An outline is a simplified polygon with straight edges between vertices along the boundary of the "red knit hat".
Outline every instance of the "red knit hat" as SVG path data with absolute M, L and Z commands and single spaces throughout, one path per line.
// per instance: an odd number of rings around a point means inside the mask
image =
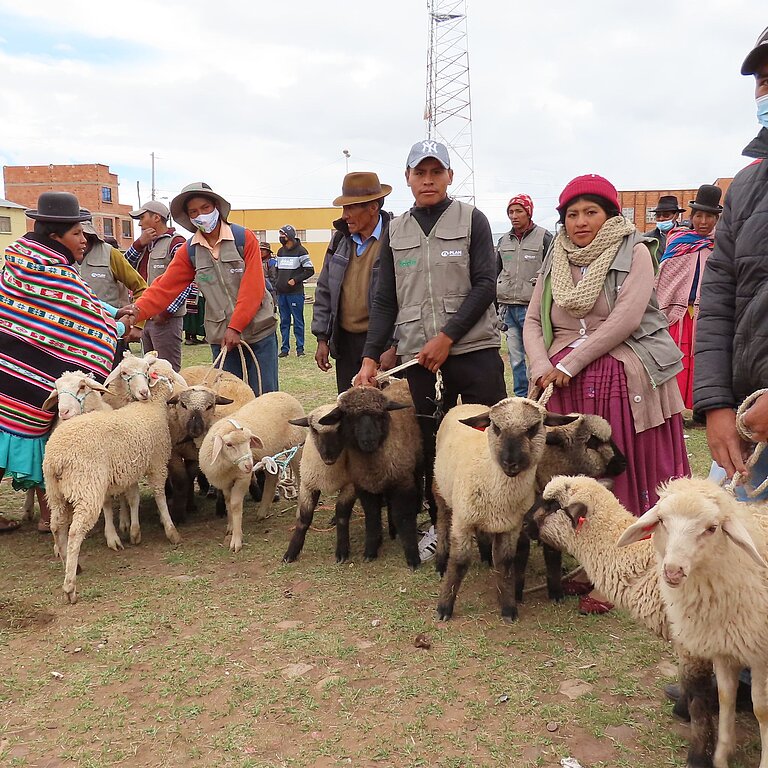
M 518 194 L 509 201 L 507 208 L 507 213 L 509 212 L 509 208 L 514 204 L 520 205 L 526 212 L 530 219 L 532 218 L 533 210 L 533 202 L 530 196 L 523 194 Z
M 588 194 L 600 196 L 620 210 L 621 208 L 616 188 L 604 177 L 594 174 L 587 174 L 575 178 L 568 183 L 560 194 L 557 210 L 562 215 L 569 203 L 577 197 Z

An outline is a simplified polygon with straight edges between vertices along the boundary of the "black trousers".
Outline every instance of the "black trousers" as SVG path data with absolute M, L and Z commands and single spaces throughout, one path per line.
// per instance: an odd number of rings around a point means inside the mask
M 367 332 L 353 333 L 345 331 L 339 326 L 336 330 L 336 335 L 334 340 L 337 354 L 335 361 L 337 388 L 339 394 L 352 386 L 352 379 L 360 370 Z

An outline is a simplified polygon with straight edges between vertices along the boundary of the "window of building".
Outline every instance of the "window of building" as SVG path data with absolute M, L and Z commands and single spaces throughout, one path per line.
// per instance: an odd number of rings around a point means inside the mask
M 265 242 L 267 242 L 267 237 L 266 230 L 253 230 L 255 235 L 259 241 L 260 243 Z
M 303 242 L 306 240 L 306 230 L 304 229 L 298 229 L 296 230 L 297 234 L 297 238 Z
M 121 219 L 122 235 L 123 238 L 132 238 L 132 231 L 131 220 Z
M 650 207 L 646 207 L 646 223 L 655 223 L 656 219 L 654 210 L 655 206 Z
M 11 233 L 11 218 L 8 216 L 0 216 L 0 233 L 4 233 L 6 234 Z
M 108 218 L 104 217 L 103 220 L 103 232 L 104 236 L 109 237 L 114 237 L 114 223 L 112 218 Z
M 635 214 L 635 207 L 626 207 L 622 209 L 622 215 L 628 220 L 633 222 Z
M 102 202 L 109 203 L 113 203 L 112 196 L 112 191 L 110 187 L 106 186 L 101 188 L 101 196 Z

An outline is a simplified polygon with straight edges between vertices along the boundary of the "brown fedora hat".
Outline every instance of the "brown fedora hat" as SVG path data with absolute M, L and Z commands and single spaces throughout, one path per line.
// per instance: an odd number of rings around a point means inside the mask
M 342 206 L 368 202 L 385 197 L 392 192 L 392 186 L 385 184 L 381 184 L 376 173 L 370 172 L 353 172 L 345 175 L 342 186 L 342 195 L 333 200 L 333 206 Z

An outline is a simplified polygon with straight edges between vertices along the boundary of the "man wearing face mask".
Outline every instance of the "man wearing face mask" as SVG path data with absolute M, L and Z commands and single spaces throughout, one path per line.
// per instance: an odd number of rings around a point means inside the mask
M 175 254 L 184 242 L 184 237 L 176 233 L 174 228 L 167 225 L 169 210 L 162 202 L 151 200 L 137 210 L 131 211 L 129 215 L 139 223 L 142 235 L 126 250 L 125 257 L 129 263 L 150 285 L 167 270 Z M 181 358 L 183 317 L 186 313 L 186 301 L 189 291 L 188 283 L 169 303 L 146 321 L 141 339 L 144 351 L 157 351 L 159 357 L 168 360 L 176 371 L 180 370 Z
M 314 274 L 314 269 L 307 250 L 302 246 L 293 226 L 287 225 L 279 229 L 279 239 L 281 246 L 277 253 L 277 275 L 276 288 L 280 318 L 280 330 L 282 341 L 279 358 L 288 357 L 290 346 L 289 337 L 292 320 L 293 324 L 297 356 L 304 356 L 304 281 Z
M 241 378 L 245 378 L 240 355 L 236 348 L 244 341 L 252 349 L 258 362 L 258 368 L 247 350 L 243 350 L 248 383 L 257 395 L 278 389 L 276 322 L 272 298 L 266 290 L 258 240 L 253 232 L 226 220 L 231 208 L 229 202 L 203 182 L 196 182 L 185 187 L 170 203 L 175 221 L 196 234 L 180 247 L 166 272 L 152 284 L 136 303 L 122 308 L 117 317 L 130 316 L 134 322 L 152 315 L 165 305 L 183 287 L 195 282 L 206 301 L 205 332 L 215 360 L 223 346 L 228 350 L 223 368 Z
M 656 221 L 656 226 L 651 230 L 645 233 L 645 237 L 651 237 L 655 239 L 659 242 L 659 246 L 657 250 L 657 255 L 661 256 L 664 252 L 666 248 L 666 242 L 672 231 L 680 227 L 680 215 L 686 211 L 679 206 L 678 198 L 673 195 L 664 195 L 659 198 L 657 206 L 654 210 Z

